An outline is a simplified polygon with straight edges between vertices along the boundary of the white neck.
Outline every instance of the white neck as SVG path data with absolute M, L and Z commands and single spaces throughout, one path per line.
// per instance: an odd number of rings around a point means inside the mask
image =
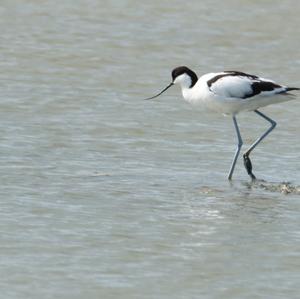
M 179 85 L 181 88 L 182 94 L 184 99 L 189 102 L 192 100 L 192 92 L 193 88 L 190 88 L 192 82 L 191 77 L 186 74 L 182 74 L 175 79 L 174 84 Z
M 181 89 L 184 100 L 185 100 L 190 103 L 193 103 L 195 98 L 195 90 L 192 86 L 192 88 L 189 88 L 181 86 Z

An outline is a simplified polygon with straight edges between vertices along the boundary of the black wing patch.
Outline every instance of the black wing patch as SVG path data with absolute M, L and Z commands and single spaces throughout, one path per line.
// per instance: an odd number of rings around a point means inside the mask
M 227 76 L 237 76 L 246 77 L 252 79 L 258 79 L 258 76 L 248 74 L 243 72 L 237 71 L 225 71 L 223 72 L 227 74 L 222 74 L 218 75 L 207 81 L 207 84 L 210 89 L 211 85 L 220 79 Z
M 249 74 L 243 72 L 237 71 L 224 71 L 225 73 L 229 73 L 229 75 L 237 76 L 241 76 L 246 77 L 253 79 L 258 79 L 258 76 Z
M 246 98 L 252 97 L 265 91 L 272 91 L 279 88 L 281 88 L 283 87 L 275 83 L 268 81 L 256 81 L 251 84 L 252 93 L 251 93 L 243 97 Z M 287 92 L 285 91 L 287 90 L 282 90 L 277 93 Z

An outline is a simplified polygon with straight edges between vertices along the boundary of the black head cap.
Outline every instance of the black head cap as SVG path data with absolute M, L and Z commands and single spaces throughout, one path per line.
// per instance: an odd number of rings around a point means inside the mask
M 179 76 L 183 74 L 187 74 L 191 79 L 191 83 L 190 88 L 194 86 L 198 80 L 198 78 L 195 72 L 192 71 L 192 70 L 185 66 L 180 66 L 173 69 L 172 73 L 172 77 L 173 81 Z

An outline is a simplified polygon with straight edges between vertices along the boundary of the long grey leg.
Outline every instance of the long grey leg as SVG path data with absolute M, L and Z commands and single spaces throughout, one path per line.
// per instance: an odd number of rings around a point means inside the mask
M 253 149 L 276 127 L 276 122 L 261 112 L 257 110 L 254 110 L 255 113 L 262 117 L 266 120 L 271 123 L 271 127 L 260 137 L 255 141 L 243 155 L 244 160 L 244 164 L 248 174 L 249 174 L 252 179 L 256 179 L 256 178 L 252 172 L 252 164 L 250 159 L 249 156 Z
M 237 135 L 238 141 L 237 147 L 232 164 L 228 175 L 228 180 L 231 180 L 232 178 L 232 177 L 236 163 L 238 157 L 240 152 L 241 146 L 242 148 L 243 143 L 239 129 L 236 118 L 237 117 L 233 116 L 233 121 Z

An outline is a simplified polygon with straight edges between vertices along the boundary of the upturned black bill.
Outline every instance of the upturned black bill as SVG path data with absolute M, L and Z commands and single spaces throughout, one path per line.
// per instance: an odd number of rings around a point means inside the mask
M 144 99 L 147 100 L 154 99 L 155 98 L 162 94 L 164 92 L 168 89 L 173 85 L 175 84 L 173 83 L 171 83 L 159 93 L 157 95 Z

